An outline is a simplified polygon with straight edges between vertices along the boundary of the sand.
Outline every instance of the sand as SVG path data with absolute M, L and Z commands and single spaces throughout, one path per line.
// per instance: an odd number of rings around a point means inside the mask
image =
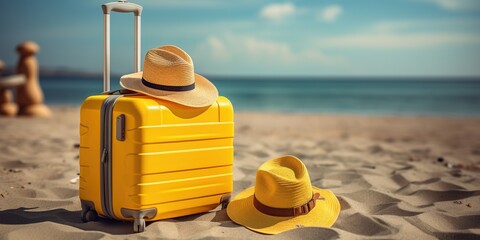
M 253 184 L 255 180 L 255 172 L 259 165 L 268 159 L 288 154 L 298 156 L 308 167 L 312 183 L 316 186 L 330 189 L 339 197 L 342 208 L 339 218 L 332 228 L 298 228 L 273 236 L 258 234 L 230 221 L 224 210 L 149 223 L 144 233 L 132 234 L 132 223 L 104 220 L 86 223 L 81 222 L 77 183 L 70 183 L 78 174 L 78 133 L 79 107 L 53 107 L 54 118 L 48 119 L 16 118 L 0 118 L 0 239 L 114 239 L 181 238 L 196 239 L 207 238 L 270 239 L 332 239 L 336 238 L 353 239 L 480 239 L 480 118 L 403 117 L 310 115 L 306 114 L 237 113 L 235 118 L 236 124 L 234 178 L 234 195 Z

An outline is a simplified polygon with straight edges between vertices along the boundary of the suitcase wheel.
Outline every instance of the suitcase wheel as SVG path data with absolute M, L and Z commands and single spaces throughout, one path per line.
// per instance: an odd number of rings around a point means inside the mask
M 144 219 L 143 218 L 141 219 L 135 219 L 133 225 L 135 234 L 136 233 L 143 232 L 145 229 L 146 224 Z
M 85 211 L 82 211 L 81 218 L 83 222 L 96 221 L 98 217 L 98 215 L 96 211 L 91 209 L 89 209 Z
M 230 196 L 228 195 L 229 196 L 222 197 L 221 202 L 221 209 L 223 210 L 227 208 L 230 201 Z
M 224 201 L 226 202 L 222 202 L 222 205 L 221 209 L 223 210 L 227 208 L 229 203 L 229 201 Z

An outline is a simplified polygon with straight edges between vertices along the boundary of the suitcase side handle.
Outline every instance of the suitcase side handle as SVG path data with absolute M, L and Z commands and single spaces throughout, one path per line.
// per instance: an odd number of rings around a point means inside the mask
M 112 11 L 117 12 L 134 12 L 134 71 L 136 72 L 140 71 L 140 63 L 141 41 L 141 15 L 143 7 L 134 3 L 130 3 L 125 0 L 118 0 L 120 1 L 107 3 L 102 5 L 102 9 L 104 14 L 104 74 L 103 78 L 104 82 L 104 92 L 110 91 L 110 14 Z

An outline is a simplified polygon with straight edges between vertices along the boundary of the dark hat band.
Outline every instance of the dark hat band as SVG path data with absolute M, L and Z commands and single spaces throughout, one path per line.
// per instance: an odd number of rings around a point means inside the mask
M 306 203 L 298 207 L 292 208 L 275 208 L 265 205 L 258 200 L 254 194 L 253 201 L 254 207 L 259 211 L 263 213 L 271 216 L 284 217 L 293 217 L 306 214 L 313 210 L 316 205 L 316 201 L 320 199 L 324 199 L 325 198 L 321 197 L 319 193 L 313 193 L 311 199 Z
M 150 88 L 167 91 L 189 91 L 195 89 L 195 82 L 189 85 L 183 86 L 174 86 L 155 84 L 150 82 L 142 78 L 142 84 Z

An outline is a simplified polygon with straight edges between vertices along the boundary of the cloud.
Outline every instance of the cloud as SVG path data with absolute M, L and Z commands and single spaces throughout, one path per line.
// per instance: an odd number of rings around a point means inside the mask
M 287 43 L 260 39 L 253 36 L 244 36 L 226 35 L 222 40 L 226 47 L 230 51 L 235 55 L 240 57 L 249 59 L 249 61 L 295 64 L 304 61 L 315 61 L 319 63 L 331 63 L 338 62 L 336 58 L 326 56 L 318 49 L 307 48 L 303 49 L 297 49 L 293 50 Z
M 337 47 L 364 48 L 370 48 L 383 49 L 388 48 L 392 49 L 413 48 L 425 48 L 449 45 L 462 44 L 480 44 L 480 34 L 473 34 L 441 33 L 411 33 L 407 34 L 391 33 L 374 33 L 372 34 L 358 34 L 330 37 L 317 39 L 317 43 L 322 46 Z
M 321 10 L 317 16 L 318 19 L 327 22 L 333 22 L 342 14 L 343 10 L 341 6 L 339 5 L 332 5 L 328 6 L 322 10 Z
M 261 10 L 260 15 L 263 18 L 273 21 L 280 21 L 289 16 L 294 14 L 296 10 L 296 6 L 291 3 L 284 3 L 282 4 L 271 4 L 266 6 Z
M 432 29 L 443 29 L 443 31 L 455 31 L 459 29 L 476 29 L 480 28 L 480 21 L 473 19 L 468 18 L 460 19 L 447 19 L 418 19 L 398 20 L 380 21 L 373 24 L 369 28 L 372 33 L 384 33 L 415 32 L 427 31 L 431 32 Z
M 212 36 L 207 39 L 208 46 L 211 50 L 214 57 L 218 59 L 224 59 L 228 58 L 228 54 L 225 47 L 224 43 L 217 37 Z
M 480 1 L 476 0 L 422 0 L 425 2 L 429 2 L 434 4 L 442 8 L 443 9 L 451 11 L 463 10 L 476 9 L 480 9 Z
M 366 27 L 364 31 L 360 32 L 334 36 L 327 36 L 314 39 L 318 46 L 350 48 L 390 49 L 405 49 L 443 47 L 446 46 L 459 46 L 476 44 L 480 44 L 480 34 L 476 31 L 469 31 L 469 29 L 475 29 L 480 27 L 480 23 L 474 19 L 465 18 L 467 19 L 411 19 L 383 21 L 379 21 L 371 25 Z
M 420 25 L 424 25 L 423 22 L 415 21 L 381 21 L 383 22 L 379 22 L 375 23 L 372 27 L 372 30 L 376 32 L 384 32 L 382 33 L 389 32 L 394 32 L 420 26 Z
M 240 46 L 244 48 L 246 52 L 251 58 L 256 59 L 268 59 L 277 61 L 288 62 L 292 62 L 296 57 L 292 52 L 287 44 L 270 41 L 263 40 L 252 37 L 246 37 L 240 40 Z
M 319 47 L 312 46 L 306 47 L 302 45 L 297 48 L 293 48 L 287 43 L 262 39 L 254 36 L 246 36 L 228 33 L 222 35 L 210 36 L 202 43 L 197 46 L 194 55 L 195 56 L 196 68 L 200 71 L 204 71 L 216 74 L 270 74 L 273 72 L 278 74 L 289 73 L 302 73 L 319 71 L 319 68 L 327 68 L 333 66 L 344 64 L 344 59 L 324 54 Z

